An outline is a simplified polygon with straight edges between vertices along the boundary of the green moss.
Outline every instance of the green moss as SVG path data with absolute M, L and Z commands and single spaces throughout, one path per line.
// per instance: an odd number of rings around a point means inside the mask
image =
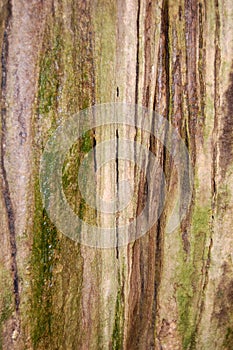
M 45 115 L 51 111 L 55 107 L 58 95 L 59 81 L 59 68 L 58 68 L 61 46 L 61 42 L 59 36 L 60 35 L 56 35 L 53 43 L 51 48 L 50 46 L 42 57 L 40 64 L 39 86 L 38 95 L 38 110 L 39 114 Z
M 119 286 L 117 294 L 116 302 L 115 307 L 115 319 L 113 331 L 112 336 L 112 349 L 114 350 L 118 350 L 123 349 L 123 344 L 124 324 L 124 294 L 122 286 L 120 273 L 119 271 L 118 278 L 118 282 Z M 123 279 L 124 277 L 124 268 L 122 273 Z
M 0 265 L 0 292 L 1 290 L 0 297 L 0 349 L 2 349 L 2 329 L 4 324 L 9 318 L 12 314 L 14 310 L 13 306 L 12 293 L 12 280 L 9 271 L 6 271 L 4 267 Z
M 2 300 L 3 306 L 1 310 L 0 319 L 0 350 L 2 350 L 2 345 L 3 340 L 2 337 L 2 328 L 4 324 L 5 320 L 6 322 L 12 314 L 13 313 L 12 300 L 12 294 L 10 291 L 8 294 L 4 293 Z
M 198 309 L 197 303 L 201 295 L 197 292 L 202 290 L 201 269 L 203 265 L 204 261 L 206 261 L 208 252 L 208 248 L 206 245 L 206 240 L 210 233 L 210 218 L 211 212 L 210 205 L 201 207 L 199 206 L 195 206 L 192 218 L 190 244 L 190 255 L 188 259 L 182 247 L 180 254 L 179 261 L 180 266 L 177 278 L 178 282 L 177 294 L 177 298 L 179 314 L 179 330 L 183 340 L 183 349 L 195 349 L 196 324 Z
M 43 344 L 47 344 L 48 340 L 51 335 L 52 305 L 53 268 L 54 264 L 54 254 L 56 249 L 58 249 L 58 241 L 56 229 L 51 223 L 43 206 L 39 189 L 39 184 L 37 183 L 35 191 L 36 200 L 35 207 L 34 227 L 33 232 L 33 243 L 31 261 L 31 265 L 33 278 L 32 283 L 32 301 L 31 310 L 32 336 L 33 346 L 35 347 L 43 340 Z
M 231 350 L 233 347 L 233 330 L 232 328 L 228 328 L 226 333 L 225 338 L 223 343 L 224 349 Z
M 118 290 L 116 303 L 115 316 L 115 320 L 113 332 L 112 337 L 112 349 L 114 350 L 118 350 L 123 348 L 123 329 L 122 325 L 123 319 L 122 321 L 123 315 L 123 309 L 122 296 L 122 292 L 119 290 Z
M 41 343 L 48 348 L 49 340 L 51 336 L 52 310 L 53 282 L 53 270 L 55 262 L 55 253 L 59 248 L 59 242 L 56 229 L 50 221 L 46 212 L 43 208 L 39 186 L 39 181 L 38 179 L 35 188 L 35 207 L 33 237 L 33 245 L 31 259 L 31 265 L 33 278 L 32 283 L 31 317 L 32 327 L 32 341 L 35 348 Z M 42 139 L 49 136 L 53 132 L 56 127 L 57 111 L 59 103 L 62 76 L 64 69 L 62 65 L 62 57 L 64 49 L 64 37 L 61 24 L 56 21 L 48 26 L 45 34 L 44 47 L 41 58 L 40 63 L 39 81 L 38 82 L 37 113 L 43 117 L 43 124 L 39 127 L 42 129 L 47 126 L 45 135 L 40 135 Z
M 40 63 L 37 112 L 43 117 L 38 118 L 35 133 L 39 139 L 38 143 L 45 143 L 49 134 L 56 128 L 58 117 L 60 121 L 68 116 L 90 106 L 96 99 L 96 86 L 98 86 L 98 78 L 94 82 L 94 74 L 97 78 L 98 73 L 94 72 L 93 51 L 92 35 L 94 31 L 90 22 L 92 15 L 87 8 L 83 9 L 83 4 L 76 4 L 70 3 L 58 3 L 53 16 L 48 18 L 47 29 L 44 38 L 44 46 Z M 34 348 L 71 348 L 77 346 L 77 339 L 84 337 L 78 330 L 80 329 L 79 301 L 82 295 L 82 275 L 81 258 L 76 244 L 63 236 L 59 244 L 56 231 L 43 209 L 37 183 L 36 188 L 36 201 L 32 259 L 32 310 L 31 315 L 33 344 Z M 63 187 L 67 200 L 74 211 L 82 218 L 95 221 L 95 210 L 91 211 L 81 197 L 78 189 L 77 182 L 78 167 L 85 154 L 93 147 L 92 132 L 87 132 L 81 139 L 78 145 L 72 147 L 63 167 Z M 109 50 L 109 42 L 113 47 L 112 40 L 106 31 L 104 39 L 108 45 L 100 48 L 102 53 L 101 60 L 106 61 L 102 56 L 106 54 L 108 65 L 104 61 L 101 69 L 105 68 L 106 72 L 105 76 L 101 75 L 101 97 L 110 95 L 112 90 L 108 86 L 115 83 L 110 79 L 104 79 L 109 77 L 108 67 L 113 71 L 114 65 L 109 53 L 114 56 L 113 50 Z M 53 266 L 57 264 L 54 256 L 61 246 L 59 257 L 63 258 L 61 269 L 58 274 L 53 276 Z M 100 19 L 99 27 L 105 32 L 109 26 L 103 22 L 103 15 L 102 6 L 98 6 L 99 10 L 98 18 Z M 59 307 L 52 306 L 52 301 L 59 301 Z M 115 25 L 111 24 L 112 31 L 115 36 Z M 53 289 L 54 277 L 57 290 Z M 37 130 L 42 130 L 42 135 L 38 135 Z M 64 308 L 69 315 L 64 316 Z M 67 248 L 70 252 L 67 257 Z M 102 90 L 107 90 L 104 95 Z M 72 13 L 72 19 L 68 14 Z M 68 24 L 67 18 L 71 19 Z M 96 64 L 98 70 L 99 63 Z M 65 286 L 63 291 L 61 286 Z M 101 328 L 99 333 L 103 333 Z
M 3 297 L 3 307 L 1 311 L 0 319 L 0 323 L 2 323 L 7 320 L 10 316 L 12 312 L 12 293 L 9 292 L 8 294 L 5 293 Z
M 185 262 L 181 271 L 180 278 L 180 283 L 179 287 L 177 291 L 177 298 L 179 313 L 179 330 L 182 336 L 183 340 L 183 349 L 191 349 L 190 345 L 195 343 L 195 326 L 194 322 L 192 302 L 194 291 L 192 285 L 192 277 L 194 272 L 194 268 L 189 265 L 185 268 Z
M 81 142 L 81 146 L 80 148 L 81 152 L 86 153 L 87 153 L 92 149 L 93 145 L 93 139 L 90 131 L 87 132 L 82 135 Z
M 85 200 L 82 196 L 80 192 L 77 179 L 78 177 L 79 167 L 85 156 L 93 147 L 93 135 L 91 131 L 87 131 L 89 132 L 84 133 L 80 139 L 72 146 L 66 158 L 63 166 L 62 179 L 63 184 L 64 192 L 68 201 L 72 208 L 79 217 L 81 219 L 85 219 L 90 223 L 94 223 L 96 214 L 95 213 L 95 209 L 86 204 Z M 85 182 L 85 178 L 81 179 Z
M 192 229 L 194 236 L 195 237 L 201 233 L 205 233 L 209 231 L 210 219 L 211 209 L 210 205 L 208 206 L 203 206 L 205 207 L 197 206 L 195 207 L 193 215 L 192 225 Z

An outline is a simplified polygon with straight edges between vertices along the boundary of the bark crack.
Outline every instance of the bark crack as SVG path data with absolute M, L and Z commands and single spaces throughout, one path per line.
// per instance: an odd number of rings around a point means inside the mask
M 15 301 L 15 310 L 17 315 L 19 312 L 20 299 L 19 292 L 19 282 L 17 262 L 17 248 L 16 241 L 15 218 L 14 211 L 10 193 L 9 185 L 7 177 L 7 173 L 5 165 L 5 158 L 6 136 L 6 122 L 7 110 L 5 105 L 6 101 L 7 74 L 7 65 L 9 44 L 8 39 L 9 20 L 11 16 L 11 3 L 9 0 L 7 11 L 8 11 L 3 39 L 2 53 L 1 58 L 2 73 L 1 84 L 1 95 L 2 99 L 1 104 L 1 146 L 1 157 L 0 157 L 2 177 L 2 191 L 4 199 L 8 222 L 8 226 L 10 237 L 11 259 L 11 266 L 13 281 L 13 290 Z
M 140 0 L 138 0 L 138 6 L 136 26 L 137 33 L 136 35 L 137 39 L 136 60 L 136 74 L 135 91 L 135 103 L 137 106 L 138 102 L 138 97 L 139 73 L 139 58 L 140 40 L 140 4 Z
M 116 241 L 116 258 L 119 259 L 119 157 L 119 136 L 118 129 L 116 129 L 116 156 L 115 160 L 116 166 L 116 197 L 117 195 L 116 202 Z

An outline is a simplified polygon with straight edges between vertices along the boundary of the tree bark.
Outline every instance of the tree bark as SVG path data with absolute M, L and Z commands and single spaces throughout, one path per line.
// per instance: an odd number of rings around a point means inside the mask
M 31 1 L 0 0 L 1 76 L 0 195 L 0 349 L 191 349 L 233 349 L 233 238 L 232 233 L 233 185 L 233 121 L 232 117 L 233 91 L 233 3 L 229 0 L 115 0 L 35 0 Z M 138 131 L 119 130 L 119 138 L 129 135 L 138 139 L 156 154 L 165 175 L 167 184 L 166 202 L 160 217 L 150 230 L 140 238 L 124 246 L 110 249 L 98 249 L 80 244 L 63 235 L 50 220 L 43 206 L 39 182 L 40 160 L 47 141 L 56 128 L 72 115 L 88 107 L 109 102 L 125 102 L 155 110 L 171 123 L 185 141 L 194 171 L 194 184 L 191 203 L 185 217 L 174 232 L 167 234 L 166 230 L 176 194 L 177 174 L 163 145 Z M 75 144 L 65 162 L 63 178 L 64 191 L 70 205 L 84 220 L 101 226 L 109 223 L 104 216 L 89 208 L 82 199 L 75 183 L 79 164 L 94 144 L 116 135 L 114 129 L 102 127 L 91 132 Z M 95 190 L 105 199 L 119 191 L 118 182 L 135 172 L 134 164 L 121 168 L 118 163 L 101 169 Z M 143 207 L 145 178 L 135 178 L 137 199 L 130 209 L 136 216 Z M 120 214 L 115 219 L 117 229 L 129 219 Z

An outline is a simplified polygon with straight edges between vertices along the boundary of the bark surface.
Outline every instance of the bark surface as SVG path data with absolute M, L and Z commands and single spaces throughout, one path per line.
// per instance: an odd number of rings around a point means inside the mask
M 233 193 L 233 5 L 231 0 L 30 0 L 0 0 L 1 82 L 0 160 L 0 349 L 94 349 L 161 350 L 198 349 L 233 349 L 233 243 L 232 227 Z M 172 123 L 182 136 L 188 149 L 194 171 L 194 185 L 191 204 L 185 218 L 172 234 L 167 234 L 166 229 L 176 194 L 177 175 L 165 147 L 148 135 L 142 135 L 138 130 L 118 129 L 117 136 L 111 127 L 93 130 L 72 147 L 64 165 L 63 180 L 64 191 L 71 207 L 78 215 L 92 224 L 105 225 L 115 221 L 116 230 L 131 218 L 120 214 L 115 217 L 106 217 L 92 209 L 82 200 L 76 181 L 79 164 L 92 147 L 107 138 L 131 135 L 155 153 L 165 174 L 167 183 L 166 203 L 160 218 L 147 234 L 126 246 L 100 250 L 81 245 L 64 236 L 51 222 L 43 207 L 39 184 L 40 159 L 47 140 L 57 127 L 71 115 L 91 106 L 108 102 L 125 102 L 153 109 Z M 121 196 L 119 181 L 136 174 L 133 164 L 122 166 L 117 162 L 100 169 L 96 190 L 104 199 Z M 132 215 L 140 214 L 145 202 L 145 178 L 135 175 L 136 201 L 130 208 Z M 161 184 L 159 191 L 165 191 Z

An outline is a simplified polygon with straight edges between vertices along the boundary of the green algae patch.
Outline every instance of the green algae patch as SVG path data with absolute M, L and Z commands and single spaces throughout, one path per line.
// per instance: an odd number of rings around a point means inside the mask
M 122 349 L 123 343 L 123 327 L 124 319 L 123 321 L 124 313 L 124 306 L 122 298 L 122 292 L 120 288 L 117 293 L 117 296 L 115 310 L 115 319 L 113 332 L 112 337 L 112 349 L 115 350 Z
M 124 327 L 124 292 L 123 288 L 122 281 L 124 278 L 124 267 L 122 273 L 122 278 L 119 271 L 118 274 L 118 283 L 119 285 L 117 293 L 115 308 L 115 318 L 113 331 L 112 336 L 112 349 L 115 350 L 123 349 L 123 345 Z
M 177 274 L 177 299 L 179 314 L 179 330 L 183 340 L 183 349 L 195 349 L 195 342 L 200 303 L 203 291 L 203 283 L 202 268 L 206 266 L 208 257 L 208 247 L 207 243 L 210 236 L 210 227 L 211 209 L 210 205 L 204 206 L 202 207 L 197 205 L 194 209 L 192 218 L 190 236 L 190 251 L 187 257 L 182 246 L 182 242 L 180 242 L 181 249 L 180 250 L 180 256 L 178 257 L 179 263 L 179 270 Z
M 52 47 L 49 47 L 41 58 L 40 67 L 39 81 L 38 96 L 39 104 L 38 109 L 38 113 L 42 115 L 46 115 L 55 108 L 57 104 L 59 84 L 59 78 L 60 76 L 59 71 L 61 46 L 61 41 L 59 35 L 56 35 L 53 42 Z
M 80 138 L 71 148 L 67 156 L 63 165 L 62 177 L 63 189 L 69 204 L 72 208 L 79 218 L 84 220 L 91 224 L 96 224 L 96 213 L 95 208 L 90 207 L 86 202 L 79 190 L 78 179 L 79 168 L 85 156 L 93 147 L 93 135 L 92 131 L 87 131 Z M 83 196 L 88 195 L 88 190 L 92 190 L 87 188 Z M 88 175 L 84 173 L 82 180 L 85 183 L 85 176 Z
M 192 266 L 182 267 L 180 280 L 182 281 L 179 286 L 177 290 L 177 298 L 179 314 L 179 330 L 183 338 L 183 349 L 187 349 L 191 346 L 195 344 L 195 322 L 194 324 L 195 319 L 193 307 L 192 303 L 194 294 L 194 288 L 192 285 L 192 277 L 195 272 L 194 268 Z
M 56 228 L 52 224 L 43 206 L 39 189 L 39 185 L 37 182 L 35 194 L 35 210 L 33 234 L 33 242 L 31 260 L 31 267 L 33 278 L 31 282 L 32 291 L 31 310 L 32 339 L 35 349 L 40 342 L 49 347 L 49 339 L 51 336 L 52 308 L 53 282 L 53 274 L 55 250 L 59 247 Z
M 12 297 L 12 278 L 9 271 L 7 271 L 0 263 L 0 289 L 1 293 L 0 298 L 0 349 L 2 349 L 2 343 L 3 341 L 2 336 L 3 326 L 6 321 L 10 318 L 14 310 L 13 302 Z
M 232 328 L 228 328 L 226 333 L 225 338 L 223 343 L 224 349 L 231 350 L 233 345 L 233 330 Z

